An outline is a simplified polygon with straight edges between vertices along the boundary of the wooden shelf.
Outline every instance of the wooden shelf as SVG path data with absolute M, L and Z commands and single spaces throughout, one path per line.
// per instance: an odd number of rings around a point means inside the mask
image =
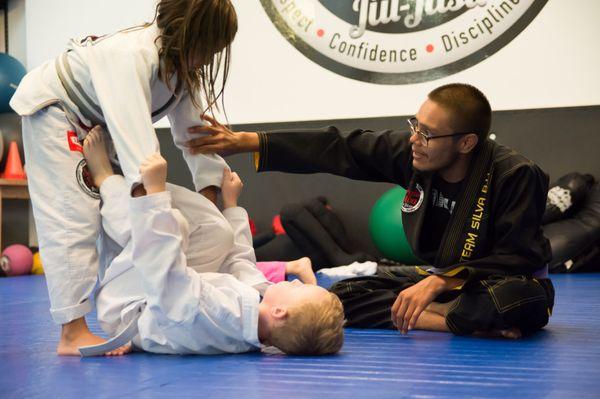
M 27 180 L 25 179 L 21 180 L 13 179 L 6 179 L 0 178 L 0 186 L 27 186 Z
M 0 179 L 0 250 L 3 249 L 2 242 L 2 203 L 4 199 L 12 199 L 27 200 L 30 198 L 26 180 Z

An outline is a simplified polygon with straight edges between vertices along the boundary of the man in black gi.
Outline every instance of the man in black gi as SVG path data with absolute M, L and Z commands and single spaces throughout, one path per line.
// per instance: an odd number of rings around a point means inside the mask
M 539 167 L 513 150 L 498 144 L 488 138 L 491 121 L 491 108 L 485 96 L 475 87 L 464 84 L 449 84 L 433 90 L 414 117 L 407 120 L 411 134 L 390 130 L 380 131 L 359 130 L 343 133 L 333 126 L 319 130 L 235 133 L 211 119 L 209 126 L 191 128 L 189 132 L 209 134 L 188 142 L 191 152 L 228 154 L 254 151 L 258 171 L 278 171 L 294 173 L 330 173 L 354 179 L 396 183 L 408 189 L 402 208 L 405 232 L 415 255 L 431 266 L 410 266 L 380 267 L 376 276 L 355 278 L 339 282 L 331 288 L 343 301 L 349 327 L 378 328 L 396 328 L 405 335 L 411 329 L 447 331 L 460 335 L 479 333 L 515 338 L 535 332 L 546 325 L 553 307 L 554 289 L 546 271 L 551 255 L 549 244 L 540 227 L 548 189 L 548 177 Z

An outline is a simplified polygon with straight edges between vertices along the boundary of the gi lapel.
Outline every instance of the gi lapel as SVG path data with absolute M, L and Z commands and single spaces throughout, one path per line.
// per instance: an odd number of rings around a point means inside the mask
M 406 237 L 412 248 L 413 252 L 417 257 L 420 252 L 419 243 L 419 238 L 423 222 L 429 199 L 429 195 L 431 190 L 432 174 L 415 171 L 411 180 L 407 188 L 407 192 L 402 207 L 402 215 L 403 225 Z
M 480 246 L 482 233 L 486 230 L 483 226 L 487 224 L 489 217 L 489 190 L 493 168 L 493 155 L 495 146 L 493 142 L 487 140 L 472 161 L 470 171 L 466 183 L 455 210 L 450 220 L 440 246 L 434 266 L 444 272 L 444 268 L 455 266 L 460 260 L 465 260 L 471 257 Z

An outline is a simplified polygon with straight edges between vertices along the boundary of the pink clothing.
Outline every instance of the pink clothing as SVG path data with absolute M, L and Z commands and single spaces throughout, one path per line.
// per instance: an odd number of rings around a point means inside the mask
M 286 267 L 286 262 L 276 262 L 257 262 L 256 266 L 265 276 L 270 282 L 276 283 L 287 280 L 286 279 L 285 271 Z

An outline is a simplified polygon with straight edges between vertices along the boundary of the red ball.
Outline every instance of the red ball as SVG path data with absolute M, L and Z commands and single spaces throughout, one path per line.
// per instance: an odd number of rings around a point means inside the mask
M 27 246 L 19 244 L 16 244 L 6 247 L 2 254 L 2 258 L 0 261 L 0 266 L 8 276 L 15 276 L 29 274 L 31 271 L 33 263 L 33 255 L 31 251 Z

